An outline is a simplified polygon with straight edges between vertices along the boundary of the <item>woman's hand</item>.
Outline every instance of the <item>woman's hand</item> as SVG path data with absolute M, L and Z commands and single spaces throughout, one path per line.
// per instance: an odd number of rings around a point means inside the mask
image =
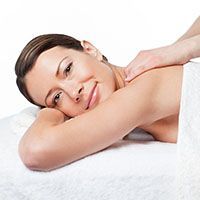
M 153 68 L 159 67 L 168 66 L 176 64 L 184 64 L 190 60 L 191 59 L 190 50 L 190 45 L 189 41 L 185 40 L 173 44 L 168 46 L 157 48 L 154 49 L 141 51 L 127 66 L 124 70 L 125 73 L 127 77 L 124 81 L 130 81 L 142 73 Z

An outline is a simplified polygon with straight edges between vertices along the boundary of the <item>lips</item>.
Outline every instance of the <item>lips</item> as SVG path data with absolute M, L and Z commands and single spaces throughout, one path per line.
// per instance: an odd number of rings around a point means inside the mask
M 92 98 L 94 94 L 94 91 L 95 91 L 97 84 L 96 82 L 89 95 L 89 98 L 88 97 L 87 108 L 86 109 L 88 109 L 91 105 L 90 104 L 95 102 L 91 102 L 91 100 L 94 99 Z M 95 98 L 95 97 L 94 97 Z M 95 101 L 95 100 L 94 101 Z

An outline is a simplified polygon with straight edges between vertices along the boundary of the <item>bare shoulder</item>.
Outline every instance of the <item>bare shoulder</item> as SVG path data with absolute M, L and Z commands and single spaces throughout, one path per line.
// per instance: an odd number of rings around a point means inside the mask
M 137 83 L 150 84 L 152 81 L 152 83 L 156 83 L 164 79 L 168 79 L 169 83 L 177 81 L 177 79 L 182 79 L 183 67 L 182 65 L 172 65 L 174 66 L 163 67 L 155 68 L 143 73 L 134 79 L 129 83 L 126 85 L 133 85 Z
M 172 66 L 153 69 L 146 72 L 137 77 L 128 84 L 127 87 L 133 87 L 131 88 L 137 87 L 138 90 L 145 89 L 150 91 L 149 96 L 143 96 L 145 97 L 142 97 L 147 99 L 146 103 L 150 102 L 153 109 L 155 114 L 154 119 L 161 119 L 163 118 L 179 112 L 180 103 L 182 86 L 183 69 L 183 65 L 176 65 Z

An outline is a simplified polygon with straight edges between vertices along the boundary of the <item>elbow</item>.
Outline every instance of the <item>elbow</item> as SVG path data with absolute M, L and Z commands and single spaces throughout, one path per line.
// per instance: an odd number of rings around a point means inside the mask
M 42 171 L 41 167 L 40 169 L 39 163 L 37 158 L 34 154 L 33 152 L 30 152 L 22 155 L 20 155 L 21 159 L 24 164 L 29 170 L 38 171 Z
M 25 142 L 20 142 L 18 149 L 19 155 L 24 165 L 29 169 L 35 171 L 49 171 L 49 169 L 43 164 L 44 160 L 44 150 L 43 150 L 41 145 L 30 145 L 23 143 Z

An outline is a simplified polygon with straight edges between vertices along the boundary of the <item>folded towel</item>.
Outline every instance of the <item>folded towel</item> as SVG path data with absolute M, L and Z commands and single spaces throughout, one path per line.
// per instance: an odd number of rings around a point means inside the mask
M 33 123 L 36 117 L 37 112 L 40 110 L 39 107 L 33 106 L 31 106 L 24 109 L 19 113 L 13 116 L 11 123 L 11 128 L 14 134 L 16 134 L 18 137 L 23 136 L 23 135 L 31 124 Z

